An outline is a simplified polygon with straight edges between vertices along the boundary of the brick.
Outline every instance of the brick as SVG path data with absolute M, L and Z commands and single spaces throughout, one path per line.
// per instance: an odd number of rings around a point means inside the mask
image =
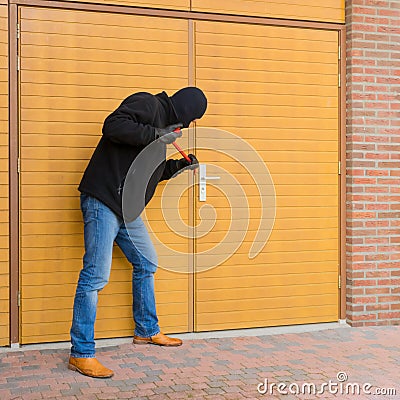
M 362 255 L 357 255 L 353 254 L 350 256 L 346 256 L 346 259 L 350 261 L 355 262 L 365 261 L 364 258 L 366 258 Z
M 399 268 L 399 263 L 392 262 L 388 262 L 386 263 L 380 263 L 378 266 L 378 268 L 392 269 L 393 268 Z
M 380 202 L 400 202 L 400 196 L 397 196 L 393 195 L 391 196 L 377 196 L 377 201 Z
M 387 221 L 366 221 L 365 224 L 366 227 L 385 227 L 389 226 L 389 222 Z
M 400 296 L 393 295 L 391 296 L 381 296 L 378 298 L 379 302 L 386 303 L 384 302 L 388 303 L 392 302 L 393 303 L 398 303 L 400 300 Z
M 399 11 L 395 10 L 391 10 L 384 8 L 380 9 L 378 9 L 378 15 L 381 16 L 395 17 L 399 18 L 400 16 L 400 15 Z
M 376 246 L 352 246 L 352 251 L 355 252 L 375 252 L 376 250 Z
M 360 211 L 364 210 L 364 204 L 362 203 L 353 203 L 355 202 L 346 204 L 346 208 L 347 210 Z
M 368 210 L 388 210 L 390 209 L 390 205 L 388 204 L 382 204 L 376 203 L 374 204 L 366 204 L 365 209 Z
M 396 318 L 399 319 L 400 317 L 400 312 L 387 312 L 385 313 L 378 313 L 378 318 L 383 319 L 392 319 Z
M 362 323 L 358 323 L 358 327 L 373 327 L 378 325 L 378 321 L 367 321 Z M 352 327 L 357 327 L 353 324 L 351 324 Z
M 362 169 L 352 168 L 351 169 L 349 165 L 346 169 L 348 175 L 355 176 L 363 176 L 365 175 L 365 171 Z M 357 165 L 357 167 L 361 167 L 363 165 Z M 355 164 L 361 164 L 361 162 L 359 162 Z
M 365 276 L 364 272 L 349 272 L 347 273 L 347 277 L 349 280 L 354 279 L 352 280 L 356 279 L 360 279 L 365 277 Z
M 367 288 L 365 289 L 365 293 L 366 295 L 373 294 L 386 294 L 390 293 L 390 288 L 376 288 L 370 289 L 372 288 Z
M 348 196 L 348 200 L 351 201 L 360 201 L 373 202 L 377 200 L 377 196 L 369 195 L 362 195 L 356 194 L 358 195 L 352 195 Z
M 375 326 L 376 324 L 376 323 L 361 321 L 355 321 L 352 315 L 352 319 L 348 321 L 352 327 L 356 328 L 357 327 L 367 326 L 368 323 L 370 327 L 371 325 Z
M 356 244 L 363 244 L 364 242 L 363 238 L 348 238 L 346 242 L 347 242 L 347 244 L 355 245 Z M 349 245 L 349 250 L 351 250 L 350 246 Z
M 388 260 L 390 258 L 389 255 L 385 254 L 369 254 L 365 256 L 365 261 L 371 261 Z
M 351 299 L 353 300 L 353 304 L 360 304 L 375 303 L 376 301 L 376 297 L 361 297 L 355 296 Z
M 379 213 L 378 216 L 380 218 L 391 218 L 396 219 L 400 218 L 400 212 L 389 212 L 385 213 Z
M 354 15 L 360 14 L 361 15 L 377 15 L 377 8 L 367 7 L 362 7 L 357 5 L 352 8 L 352 13 L 353 11 Z
M 388 25 L 390 21 L 388 18 L 376 17 L 364 17 L 364 22 L 369 24 L 380 25 L 384 24 Z M 383 35 L 382 39 L 385 40 L 387 40 L 387 36 L 385 35 Z M 367 38 L 367 36 L 369 35 L 365 35 L 366 40 Z
M 388 87 L 387 86 L 379 85 L 373 84 L 375 85 L 366 85 L 364 89 L 365 89 L 365 91 L 377 92 L 379 93 L 377 97 L 378 100 L 392 100 L 392 95 L 390 94 L 382 94 L 382 92 L 386 92 L 388 91 Z M 372 55 L 374 58 L 379 57 L 382 55 L 379 53 L 373 53 Z
M 354 178 L 352 181 L 353 184 L 356 185 L 377 184 L 376 183 L 376 179 L 372 178 Z
M 389 171 L 385 170 L 368 170 L 367 172 L 366 170 L 366 175 L 369 176 L 389 176 Z
M 389 238 L 382 237 L 370 238 L 366 237 L 368 238 L 365 238 L 365 244 L 388 244 L 389 242 Z
M 352 319 L 355 321 L 375 320 L 377 319 L 377 316 L 378 315 L 369 313 L 370 314 L 366 314 L 358 315 L 356 314 L 352 316 Z
M 347 293 L 352 296 L 364 294 L 365 290 L 364 288 L 355 288 L 351 287 L 350 289 L 348 286 L 347 291 Z M 389 288 L 388 291 L 385 293 L 389 293 Z
M 365 273 L 365 277 L 368 278 L 386 277 L 388 277 L 390 276 L 390 272 L 389 271 L 385 271 L 379 270 L 381 271 L 370 271 Z
M 347 215 L 348 218 L 359 219 L 371 219 L 376 217 L 375 213 L 367 212 L 348 212 Z
M 392 245 L 394 246 L 378 246 L 378 252 L 399 252 L 400 250 L 400 246 Z
M 375 264 L 371 263 L 353 263 L 352 266 L 354 270 L 370 270 L 375 268 Z
M 366 309 L 367 313 L 369 311 L 388 311 L 391 309 L 390 304 L 375 304 L 371 305 L 366 305 Z
M 375 286 L 377 285 L 377 281 L 376 280 L 368 279 L 358 279 L 360 280 L 355 280 L 353 281 L 353 285 L 357 286 L 361 286 L 365 287 L 370 286 Z
M 385 286 L 392 285 L 390 286 L 400 285 L 400 279 L 379 279 L 378 282 L 379 285 L 381 286 Z
M 376 150 L 380 151 L 393 152 L 399 152 L 400 150 L 400 146 L 396 145 L 377 145 L 377 146 Z
M 390 275 L 396 277 L 400 276 L 400 270 L 392 270 L 391 272 L 390 270 Z
M 380 161 L 382 162 L 378 162 L 378 167 L 381 168 L 385 168 L 389 169 L 394 168 L 400 168 L 400 162 L 391 161 L 393 162 Z
M 347 311 L 356 312 L 361 312 L 365 310 L 365 306 L 363 305 L 355 305 L 350 302 L 351 303 L 346 305 L 346 309 Z
M 385 159 L 389 159 L 389 154 L 387 153 L 375 153 L 369 152 L 365 154 L 365 157 L 368 159 L 378 159 L 380 160 Z

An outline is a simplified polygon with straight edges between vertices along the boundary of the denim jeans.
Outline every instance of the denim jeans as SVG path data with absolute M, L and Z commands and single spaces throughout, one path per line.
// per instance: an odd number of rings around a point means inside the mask
M 85 194 L 81 194 L 81 208 L 83 212 L 85 252 L 83 259 L 83 268 L 80 273 L 74 301 L 73 316 L 71 331 L 71 356 L 82 358 L 90 358 L 95 356 L 94 328 L 99 291 L 103 289 L 108 282 L 111 270 L 113 243 L 115 241 L 133 267 L 132 280 L 133 308 L 133 316 L 135 323 L 135 335 L 146 337 L 153 336 L 160 332 L 156 310 L 154 287 L 154 274 L 157 268 L 157 255 L 141 217 L 127 224 L 110 209 L 97 199 Z

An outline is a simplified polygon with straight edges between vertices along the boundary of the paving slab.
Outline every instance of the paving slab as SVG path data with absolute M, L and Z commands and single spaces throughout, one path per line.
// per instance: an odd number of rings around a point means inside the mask
M 110 379 L 92 379 L 66 368 L 70 350 L 65 346 L 22 347 L 18 349 L 0 349 L 0 400 L 31 400 L 56 399 L 75 400 L 126 399 L 139 400 L 206 399 L 219 400 L 262 399 L 370 399 L 400 399 L 400 326 L 331 329 L 283 333 L 246 335 L 246 330 L 229 335 L 207 338 L 203 336 L 187 335 L 181 347 L 169 348 L 150 345 L 135 345 L 126 340 L 98 348 L 97 356 L 103 364 L 114 370 L 115 376 Z

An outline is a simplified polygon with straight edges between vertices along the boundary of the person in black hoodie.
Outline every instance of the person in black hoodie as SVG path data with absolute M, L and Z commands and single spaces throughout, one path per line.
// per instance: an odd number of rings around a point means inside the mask
M 181 136 L 180 128 L 186 128 L 193 121 L 202 117 L 207 107 L 207 99 L 202 91 L 195 87 L 187 87 L 178 91 L 170 97 L 164 92 L 154 95 L 144 92 L 135 93 L 124 100 L 117 109 L 105 119 L 101 138 L 82 177 L 79 187 L 84 224 L 85 253 L 83 259 L 83 267 L 80 273 L 75 296 L 71 332 L 71 352 L 68 367 L 85 375 L 100 378 L 107 378 L 113 376 L 113 371 L 102 365 L 95 357 L 94 326 L 96 315 L 98 293 L 108 283 L 111 267 L 113 242 L 116 242 L 133 266 L 132 282 L 133 302 L 133 314 L 135 325 L 133 343 L 138 344 L 155 344 L 163 346 L 178 346 L 182 344 L 181 340 L 169 337 L 160 332 L 156 310 L 154 291 L 154 274 L 157 268 L 157 256 L 145 226 L 140 216 L 130 219 L 125 218 L 123 207 L 123 200 L 129 199 L 130 191 L 124 192 L 124 186 L 129 176 L 130 168 L 136 160 L 143 159 L 134 169 L 151 171 L 145 186 L 138 188 L 144 195 L 143 207 L 150 201 L 159 182 L 163 180 L 167 180 L 186 169 L 194 169 L 198 167 L 196 156 L 189 154 L 190 164 L 185 158 L 165 160 L 166 146 Z M 140 157 L 148 150 L 158 153 L 156 157 Z M 142 180 L 133 181 L 133 187 L 137 181 L 142 186 Z M 135 216 L 143 210 L 138 209 Z M 128 185 L 132 186 L 132 178 Z

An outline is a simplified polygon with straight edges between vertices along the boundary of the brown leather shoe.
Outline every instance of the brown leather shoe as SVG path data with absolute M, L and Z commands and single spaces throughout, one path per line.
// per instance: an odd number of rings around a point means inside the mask
M 181 346 L 182 344 L 182 340 L 176 338 L 172 338 L 167 336 L 160 332 L 156 335 L 151 337 L 145 338 L 134 335 L 133 339 L 133 343 L 136 344 L 152 344 L 162 346 L 168 346 L 172 347 Z
M 105 367 L 95 358 L 77 358 L 70 356 L 69 361 L 68 367 L 70 370 L 77 371 L 84 375 L 95 378 L 109 378 L 115 375 L 113 371 Z

